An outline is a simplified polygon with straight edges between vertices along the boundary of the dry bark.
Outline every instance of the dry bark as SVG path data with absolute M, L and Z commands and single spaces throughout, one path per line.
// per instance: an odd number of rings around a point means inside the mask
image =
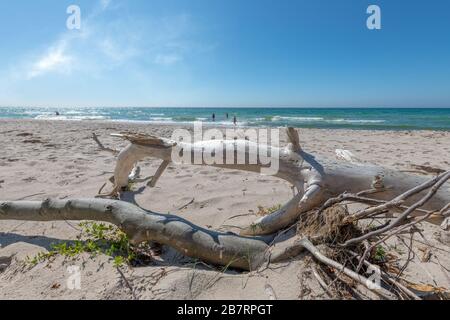
M 354 164 L 326 159 L 320 159 L 304 151 L 300 146 L 298 131 L 289 127 L 286 132 L 290 142 L 285 148 L 278 148 L 262 145 L 257 145 L 253 142 L 245 140 L 214 140 L 191 143 L 173 141 L 163 138 L 150 136 L 123 134 L 114 135 L 129 140 L 131 143 L 119 153 L 114 176 L 115 180 L 114 190 L 106 196 L 114 195 L 122 188 L 127 186 L 130 172 L 137 162 L 147 157 L 161 159 L 163 163 L 155 176 L 155 181 L 159 178 L 168 164 L 172 162 L 172 154 L 191 153 L 191 159 L 200 156 L 201 161 L 200 165 L 208 165 L 216 167 L 261 173 L 267 164 L 262 163 L 257 150 L 263 148 L 266 154 L 279 155 L 279 171 L 273 175 L 285 180 L 297 188 L 298 192 L 288 203 L 278 210 L 266 216 L 260 218 L 242 231 L 241 235 L 265 235 L 272 234 L 291 225 L 298 219 L 299 215 L 321 205 L 331 197 L 336 196 L 345 192 L 353 193 L 375 188 L 374 199 L 383 200 L 395 199 L 391 203 L 382 205 L 386 208 L 413 203 L 419 199 L 424 188 L 418 191 L 415 187 L 430 184 L 424 177 L 411 175 L 377 166 L 371 165 Z M 438 190 L 422 209 L 438 210 L 450 202 L 450 190 L 448 185 L 440 190 Z M 232 162 L 226 163 L 226 150 L 245 150 L 245 159 L 257 159 L 256 163 L 239 164 L 236 151 Z M 203 159 L 218 151 L 223 151 L 223 164 L 207 164 Z M 411 194 L 403 198 L 396 198 L 410 190 Z M 427 214 L 419 210 L 413 213 L 419 215 Z M 433 221 L 437 224 L 441 224 L 444 218 Z

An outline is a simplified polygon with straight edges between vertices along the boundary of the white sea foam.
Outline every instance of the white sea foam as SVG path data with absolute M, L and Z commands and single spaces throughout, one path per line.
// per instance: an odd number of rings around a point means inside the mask
M 170 117 L 153 117 L 149 119 L 149 121 L 154 122 L 170 122 L 174 120 Z
M 360 119 L 329 119 L 325 121 L 331 123 L 370 123 L 383 123 L 387 121 L 383 120 L 378 120 Z
M 107 120 L 108 118 L 104 116 L 70 116 L 60 115 L 58 116 L 54 114 L 49 115 L 47 114 L 41 114 L 37 116 L 36 115 L 35 119 L 42 120 L 64 121 L 73 121 L 94 120 Z
M 312 121 L 321 121 L 325 119 L 321 117 L 306 117 L 288 116 L 274 116 L 273 118 L 272 116 L 272 121 Z
M 362 119 L 345 119 L 341 118 L 337 119 L 326 119 L 322 117 L 303 117 L 291 116 L 293 117 L 287 116 L 274 116 L 271 121 L 275 122 L 280 121 L 303 122 L 316 122 L 339 123 L 350 123 L 348 124 L 355 123 L 362 123 L 360 124 L 369 123 L 382 123 L 386 122 L 386 120 L 382 120 Z M 254 120 L 259 121 L 263 121 L 267 119 L 265 118 L 257 118 Z

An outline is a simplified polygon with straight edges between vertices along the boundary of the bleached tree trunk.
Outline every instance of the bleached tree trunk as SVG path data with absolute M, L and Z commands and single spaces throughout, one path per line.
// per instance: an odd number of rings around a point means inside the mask
M 298 255 L 300 251 L 307 250 L 320 261 L 340 270 L 356 281 L 366 286 L 371 282 L 367 279 L 338 263 L 325 257 L 318 250 L 309 240 L 301 238 L 295 238 L 270 247 L 273 237 L 254 237 L 250 238 L 228 233 L 220 233 L 199 227 L 177 216 L 171 215 L 163 215 L 144 210 L 135 205 L 117 200 L 87 199 L 54 200 L 48 199 L 44 201 L 32 201 L 0 202 L 0 220 L 47 221 L 70 220 L 89 220 L 102 221 L 114 224 L 126 233 L 133 243 L 138 244 L 145 241 L 153 241 L 170 246 L 187 256 L 200 259 L 210 263 L 248 270 L 253 270 L 266 263 L 283 261 L 293 256 Z M 390 292 L 382 288 L 372 290 L 381 297 L 387 299 L 395 298 Z
M 219 265 L 228 265 L 238 268 L 248 270 L 261 264 L 268 249 L 268 243 L 274 238 L 268 237 L 249 238 L 229 233 L 221 233 L 199 227 L 186 220 L 174 215 L 163 215 L 144 210 L 135 205 L 123 201 L 100 199 L 83 199 L 53 200 L 49 199 L 44 201 L 34 201 L 0 202 L 0 220 L 47 221 L 70 220 L 76 221 L 87 220 L 101 221 L 111 223 L 117 226 L 128 235 L 132 243 L 137 244 L 146 241 L 152 241 L 170 246 L 187 256 L 196 258 Z
M 296 187 L 298 192 L 293 198 L 278 211 L 260 218 L 241 232 L 242 235 L 265 235 L 272 234 L 294 223 L 300 214 L 319 206 L 331 197 L 347 192 L 353 193 L 371 189 L 375 190 L 372 197 L 376 199 L 390 199 L 424 182 L 425 178 L 396 171 L 373 165 L 365 165 L 332 160 L 316 157 L 302 150 L 300 146 L 298 132 L 291 127 L 287 131 L 290 142 L 285 148 L 278 148 L 262 145 L 257 145 L 253 142 L 245 140 L 214 140 L 191 143 L 182 142 L 177 143 L 168 139 L 149 136 L 115 135 L 129 140 L 131 144 L 121 151 L 118 156 L 115 172 L 115 192 L 127 186 L 129 173 L 137 162 L 147 157 L 156 158 L 163 160 L 162 170 L 158 170 L 157 179 L 161 174 L 168 163 L 172 162 L 173 156 L 189 152 L 192 160 L 196 156 L 203 160 L 197 165 L 208 165 L 216 167 L 260 173 L 269 166 L 261 161 L 260 154 L 279 155 L 279 169 L 273 176 L 286 180 Z M 450 186 L 446 184 L 424 207 L 431 210 L 438 210 L 450 202 Z M 250 163 L 238 164 L 238 155 L 235 151 L 233 161 L 226 161 L 226 150 L 245 150 L 245 159 L 257 159 L 257 163 Z M 213 163 L 206 163 L 203 159 L 208 159 L 219 151 L 223 151 L 223 164 Z M 421 193 L 407 200 L 406 205 L 420 198 Z M 439 218 L 435 223 L 443 223 Z M 424 213 L 416 212 L 419 216 Z

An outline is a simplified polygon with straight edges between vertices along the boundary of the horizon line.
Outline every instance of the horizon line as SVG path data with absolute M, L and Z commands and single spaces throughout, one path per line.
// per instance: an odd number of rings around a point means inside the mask
M 54 109 L 61 108 L 59 109 L 80 108 L 135 108 L 174 109 L 188 108 L 197 109 L 228 109 L 226 108 L 235 109 L 449 109 L 450 106 L 430 106 L 426 107 L 410 106 L 129 106 L 109 106 L 105 105 L 89 106 L 66 106 L 44 105 L 0 105 L 0 108 L 50 108 Z

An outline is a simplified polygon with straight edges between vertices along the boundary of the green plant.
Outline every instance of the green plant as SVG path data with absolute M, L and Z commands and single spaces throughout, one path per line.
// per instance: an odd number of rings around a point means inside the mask
M 127 264 L 134 264 L 141 261 L 140 256 L 149 256 L 148 245 L 144 244 L 143 246 L 138 247 L 131 245 L 127 235 L 115 226 L 102 223 L 92 222 L 83 222 L 79 224 L 82 230 L 80 237 L 86 240 L 78 240 L 71 242 L 62 242 L 57 244 L 53 244 L 51 250 L 46 253 L 42 252 L 31 258 L 29 256 L 27 260 L 30 264 L 35 265 L 40 262 L 53 258 L 58 255 L 73 259 L 83 253 L 88 253 L 94 256 L 99 254 L 103 254 L 110 257 L 113 261 L 114 266 L 118 267 Z
M 266 208 L 262 206 L 258 206 L 258 210 L 257 215 L 262 216 L 264 216 L 272 213 L 281 209 L 282 205 L 280 204 L 278 204 L 271 207 Z
M 31 257 L 27 256 L 26 258 L 26 262 L 33 266 L 38 264 L 39 263 L 50 259 L 57 254 L 55 252 L 51 252 L 45 253 L 46 252 L 41 252 L 36 255 L 37 256 Z
M 131 191 L 129 192 L 136 191 L 136 184 L 133 182 L 129 181 L 127 187 L 126 186 L 126 191 Z
M 113 265 L 116 267 L 119 267 L 123 265 L 124 263 L 125 265 L 125 259 L 121 256 L 115 256 L 113 261 Z
M 384 248 L 380 245 L 378 245 L 375 250 L 374 257 L 375 260 L 379 262 L 384 262 L 386 259 L 386 255 L 387 253 Z
M 257 229 L 262 229 L 262 228 L 261 224 L 257 223 L 253 223 L 250 226 L 250 228 L 254 234 L 255 233 L 259 230 Z

